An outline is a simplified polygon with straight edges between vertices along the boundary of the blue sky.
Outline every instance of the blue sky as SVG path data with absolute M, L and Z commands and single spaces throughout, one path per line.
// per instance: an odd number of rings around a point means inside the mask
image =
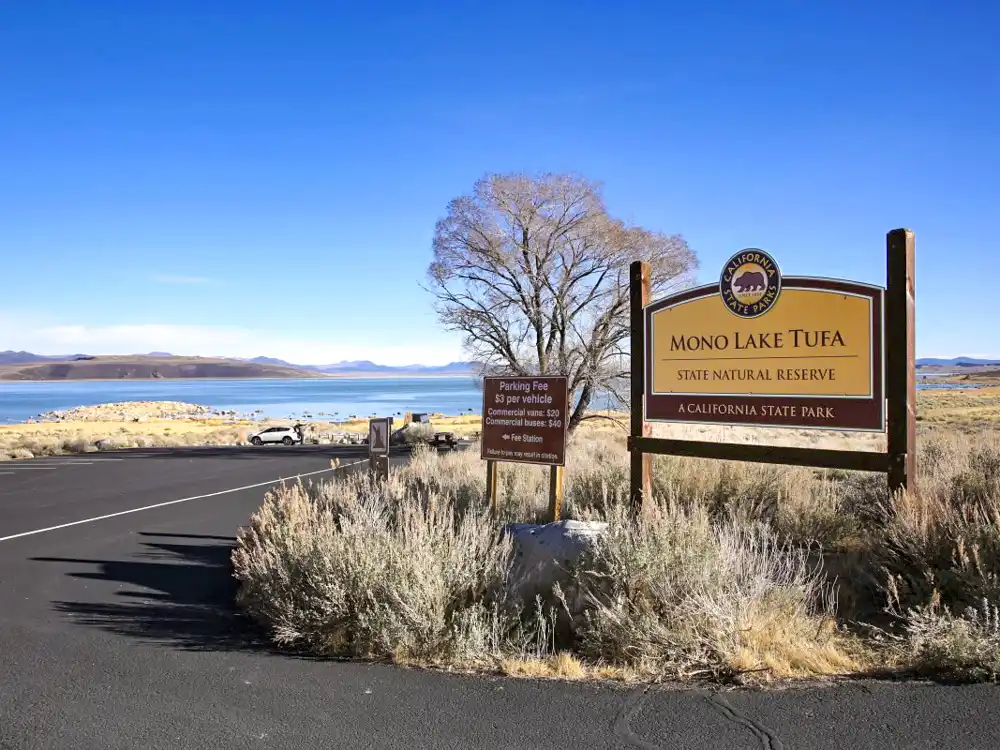
M 575 171 L 602 182 L 611 213 L 658 231 L 684 234 L 701 260 L 700 281 L 713 281 L 728 256 L 747 245 L 770 250 L 786 273 L 843 277 L 884 284 L 884 234 L 905 225 L 917 234 L 918 355 L 1000 355 L 992 292 L 1000 250 L 994 228 L 1000 209 L 1000 62 L 994 45 L 1000 10 L 991 2 L 562 2 L 268 2 L 208 0 L 65 2 L 39 1 L 0 4 L 0 347 L 49 353 L 166 351 L 240 356 L 269 355 L 306 363 L 364 358 L 389 363 L 439 363 L 462 357 L 457 337 L 440 331 L 422 289 L 435 221 L 487 171 Z

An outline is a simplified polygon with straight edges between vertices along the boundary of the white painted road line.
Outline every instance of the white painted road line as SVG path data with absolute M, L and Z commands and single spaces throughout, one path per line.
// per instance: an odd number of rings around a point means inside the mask
M 63 467 L 70 466 L 91 465 L 95 462 L 45 462 L 45 465 L 39 465 L 35 464 L 29 465 L 16 465 L 4 466 L 5 469 L 29 471 L 34 470 L 57 470 Z
M 89 462 L 106 461 L 109 459 L 103 459 L 93 456 L 80 455 L 78 456 L 57 456 L 40 458 L 41 462 L 54 465 L 78 462 Z
M 81 458 L 66 456 L 47 457 L 46 462 L 59 463 L 72 462 L 81 460 Z M 125 459 L 117 458 L 104 458 L 99 456 L 87 455 L 86 458 L 92 462 L 99 462 L 122 461 Z
M 37 457 L 33 460 L 38 463 L 43 463 L 50 466 L 55 467 L 63 465 L 81 463 L 79 464 L 114 461 L 121 461 L 126 460 L 121 458 L 107 458 L 96 456 L 77 457 L 73 456 L 51 456 L 47 457 Z M 31 459 L 23 460 L 9 461 L 8 468 L 20 468 L 22 461 L 31 461 Z
M 246 486 L 238 487 L 198 496 L 194 496 L 141 507 L 49 527 L 1 537 L 0 542 L 9 541 L 15 539 L 108 519 L 139 512 L 168 506 L 195 500 L 209 498 L 286 481 L 290 479 L 296 479 L 334 471 L 367 462 L 365 461 L 357 461 L 350 464 L 315 471 L 266 481 Z

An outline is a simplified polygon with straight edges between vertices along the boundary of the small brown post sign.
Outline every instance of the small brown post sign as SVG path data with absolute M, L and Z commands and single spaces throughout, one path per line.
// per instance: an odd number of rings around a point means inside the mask
M 369 454 L 373 456 L 388 456 L 390 451 L 390 436 L 391 432 L 392 418 L 374 418 L 369 420 Z
M 568 384 L 566 376 L 554 377 L 485 377 L 484 382 L 483 425 L 481 443 L 481 457 L 485 460 L 564 466 L 568 418 Z
M 387 480 L 389 472 L 390 438 L 392 430 L 392 417 L 386 418 L 375 418 L 369 420 L 369 462 L 370 468 L 376 477 L 381 480 Z

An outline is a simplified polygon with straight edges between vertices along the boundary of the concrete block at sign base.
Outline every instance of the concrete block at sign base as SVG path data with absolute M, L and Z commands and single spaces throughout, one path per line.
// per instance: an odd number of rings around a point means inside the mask
M 538 594 L 546 604 L 556 605 L 557 601 L 552 594 L 553 585 L 558 583 L 566 596 L 571 616 L 575 618 L 582 612 L 584 603 L 571 584 L 571 570 L 582 556 L 607 529 L 607 523 L 569 520 L 546 524 L 510 524 L 505 527 L 504 532 L 511 536 L 514 546 L 512 564 L 508 581 L 508 591 L 530 607 Z

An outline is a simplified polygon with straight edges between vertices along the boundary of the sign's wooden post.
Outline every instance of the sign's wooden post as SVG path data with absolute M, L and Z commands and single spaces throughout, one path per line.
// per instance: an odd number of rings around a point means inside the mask
M 492 460 L 486 460 L 486 494 L 491 513 L 494 518 L 498 516 L 497 499 L 497 488 L 498 484 L 497 467 L 497 462 Z
M 550 466 L 549 499 L 548 517 L 550 522 L 555 522 L 560 520 L 561 512 L 563 501 L 563 466 Z
M 644 412 L 645 376 L 645 306 L 649 303 L 650 289 L 650 265 L 636 260 L 630 267 L 630 314 L 631 336 L 630 344 L 631 374 L 630 406 L 631 410 L 630 434 L 633 438 L 647 436 Z M 649 496 L 651 485 L 651 456 L 632 448 L 630 459 L 630 499 L 634 516 L 639 517 L 644 499 Z
M 886 338 L 886 376 L 888 408 L 888 425 L 887 446 L 889 457 L 888 479 L 890 492 L 914 492 L 916 477 L 916 390 L 915 367 L 915 244 L 913 231 L 905 229 L 894 229 L 887 234 L 887 278 L 885 334 Z
M 377 481 L 387 481 L 389 477 L 389 457 L 376 455 L 372 457 L 372 468 Z

